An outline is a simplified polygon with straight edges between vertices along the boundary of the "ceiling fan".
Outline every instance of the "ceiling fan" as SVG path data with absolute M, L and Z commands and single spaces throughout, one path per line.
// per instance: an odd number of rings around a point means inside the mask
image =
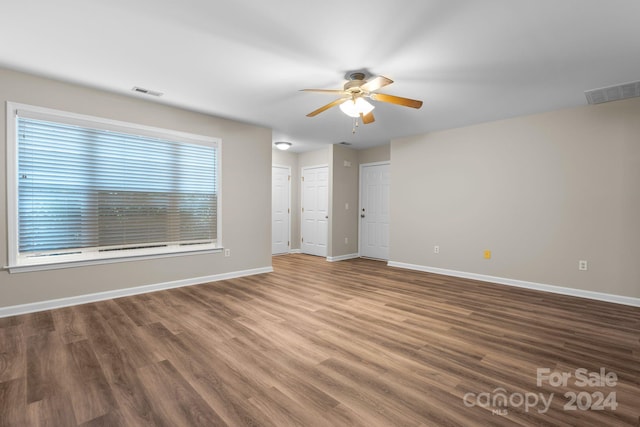
M 335 106 L 339 105 L 342 111 L 349 116 L 356 118 L 360 117 L 365 125 L 375 121 L 372 111 L 374 106 L 365 99 L 366 98 L 376 101 L 385 102 L 418 109 L 423 105 L 422 101 L 385 94 L 380 93 L 376 93 L 376 91 L 392 83 L 394 81 L 383 76 L 378 76 L 368 80 L 365 79 L 365 73 L 359 72 L 354 72 L 349 75 L 349 80 L 344 85 L 343 89 L 332 90 L 318 89 L 303 89 L 303 91 L 340 94 L 340 98 L 315 110 L 307 115 L 307 117 L 313 117 Z

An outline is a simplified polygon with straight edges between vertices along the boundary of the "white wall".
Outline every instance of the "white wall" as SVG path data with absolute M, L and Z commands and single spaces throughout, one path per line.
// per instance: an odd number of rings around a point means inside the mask
M 11 274 L 5 270 L 0 271 L 0 308 L 49 300 L 148 285 L 269 267 L 271 262 L 271 130 L 167 106 L 133 97 L 124 96 L 33 76 L 17 72 L 0 69 L 0 100 L 2 104 L 2 114 L 6 117 L 6 100 L 78 113 L 222 138 L 222 236 L 225 247 L 230 248 L 233 256 L 226 258 L 221 254 L 193 255 L 37 272 Z M 6 173 L 1 173 L 0 181 L 0 262 L 7 265 Z M 6 171 L 6 138 L 5 119 L 0 121 L 0 163 Z
M 519 280 L 630 297 L 640 297 L 640 116 L 640 98 L 545 113 L 395 140 L 391 144 L 391 261 Z M 578 260 L 588 260 L 589 271 L 578 271 Z M 492 250 L 493 257 L 489 261 L 483 258 L 483 250 Z M 434 254 L 433 245 L 440 245 L 440 254 Z

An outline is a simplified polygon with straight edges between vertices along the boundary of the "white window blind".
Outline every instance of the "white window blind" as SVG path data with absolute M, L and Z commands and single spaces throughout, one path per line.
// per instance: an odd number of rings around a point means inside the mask
M 121 255 L 130 250 L 207 245 L 215 245 L 217 240 L 218 202 L 218 153 L 216 144 L 191 143 L 145 135 L 90 127 L 23 116 L 18 112 L 16 128 L 17 150 L 17 235 L 18 257 L 51 257 L 89 252 L 112 253 L 117 250 Z

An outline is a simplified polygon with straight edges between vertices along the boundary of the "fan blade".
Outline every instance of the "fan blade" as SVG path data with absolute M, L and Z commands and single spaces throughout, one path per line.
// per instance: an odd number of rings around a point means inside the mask
M 423 103 L 422 101 L 405 98 L 386 94 L 376 93 L 370 95 L 371 99 L 378 101 L 392 103 L 394 104 L 420 109 Z
M 363 124 L 369 124 L 375 121 L 375 119 L 372 112 L 367 113 L 366 115 L 360 114 Z
M 328 93 L 342 93 L 345 91 L 341 90 L 334 90 L 316 89 L 303 89 L 299 91 L 303 91 L 313 92 Z
M 319 108 L 311 113 L 307 114 L 307 117 L 313 117 L 322 112 L 330 108 L 340 104 L 344 102 L 347 98 L 340 98 L 336 100 Z
M 383 76 L 378 76 L 371 80 L 361 86 L 361 89 L 367 92 L 373 92 L 392 83 L 394 81 Z

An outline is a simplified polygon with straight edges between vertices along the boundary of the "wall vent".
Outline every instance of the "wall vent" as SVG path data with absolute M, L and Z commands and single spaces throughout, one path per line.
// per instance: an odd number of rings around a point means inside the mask
M 161 92 L 134 86 L 131 90 L 138 93 L 146 94 L 147 95 L 159 97 L 163 95 L 163 93 Z
M 585 95 L 589 104 L 597 104 L 631 98 L 640 96 L 640 81 L 636 81 L 608 87 L 585 91 Z

